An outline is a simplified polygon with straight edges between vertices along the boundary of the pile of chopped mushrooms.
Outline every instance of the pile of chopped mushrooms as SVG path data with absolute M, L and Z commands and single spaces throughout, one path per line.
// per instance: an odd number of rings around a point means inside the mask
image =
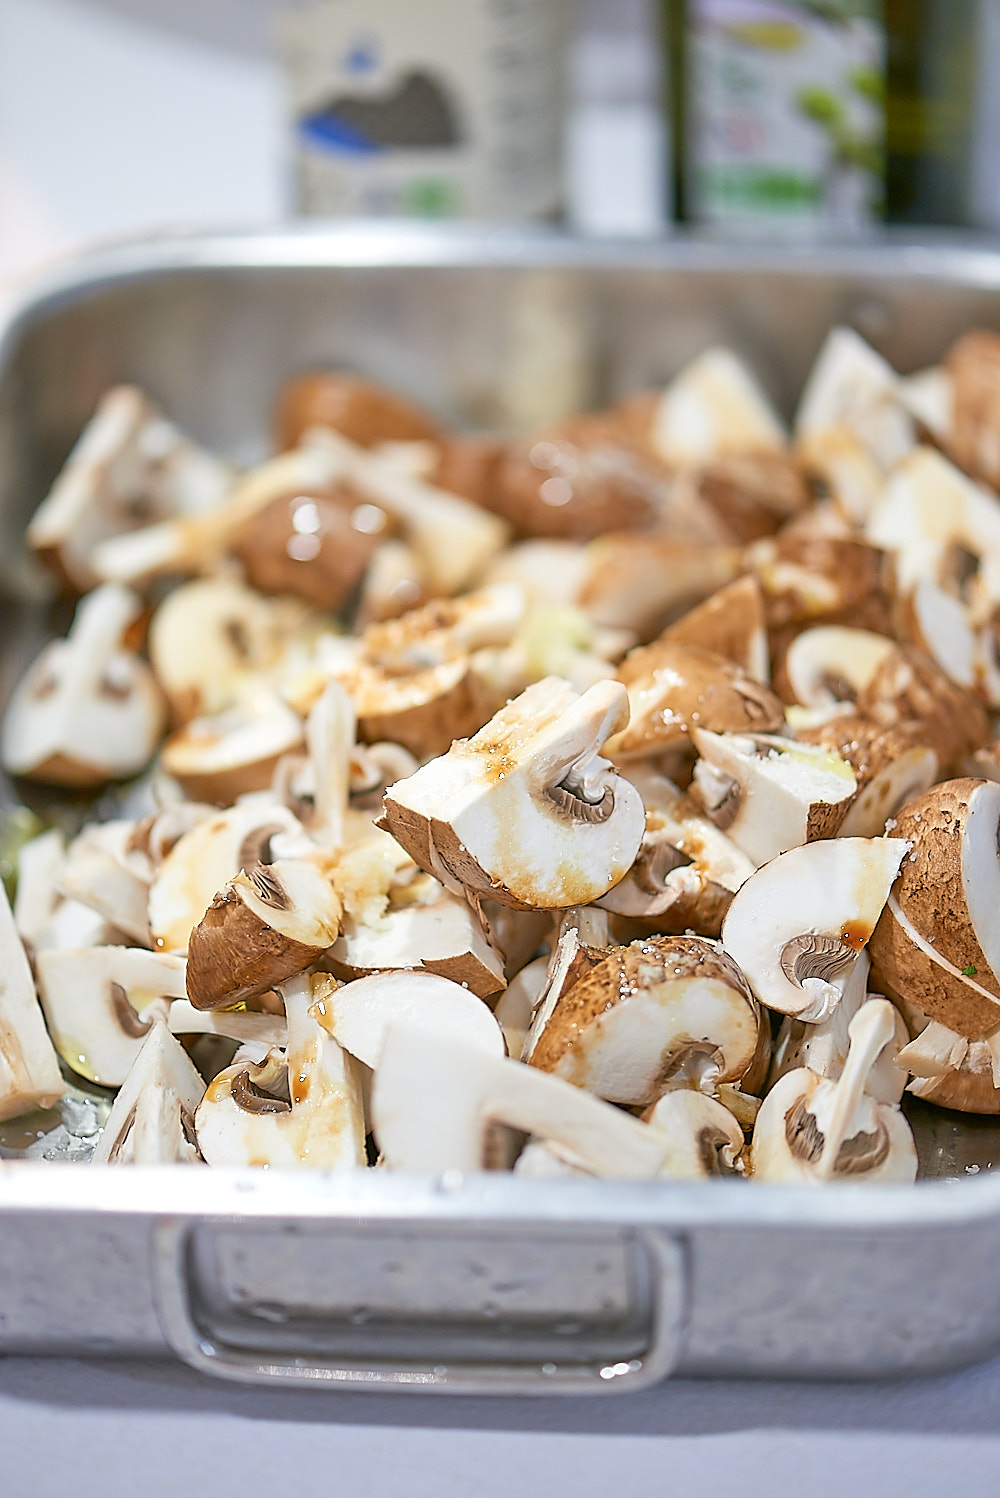
M 98 795 L 129 781 L 132 815 L 91 816 L 69 839 L 54 825 L 22 846 L 12 909 L 0 895 L 0 1119 L 54 1106 L 73 1083 L 113 1098 L 94 1161 L 403 1170 L 509 1170 L 526 1177 L 912 1181 L 918 1166 L 903 1091 L 954 1110 L 1000 1112 L 1000 336 L 971 332 L 932 370 L 903 379 L 852 330 L 838 328 L 819 353 L 790 435 L 748 368 L 728 349 L 708 350 L 667 386 L 516 441 L 453 434 L 404 398 L 345 373 L 304 373 L 281 392 L 276 457 L 242 472 L 191 442 L 135 387 L 108 391 L 28 529 L 29 544 L 78 604 L 68 635 L 48 644 L 12 693 L 0 753 L 7 775 Z

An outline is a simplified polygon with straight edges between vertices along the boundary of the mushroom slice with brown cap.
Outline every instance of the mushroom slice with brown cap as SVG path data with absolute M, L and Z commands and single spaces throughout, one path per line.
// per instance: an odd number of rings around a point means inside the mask
M 377 506 L 361 500 L 349 486 L 335 486 L 324 493 L 305 494 L 296 491 L 274 500 L 244 524 L 234 542 L 233 553 L 245 570 L 248 581 L 263 593 L 298 598 L 320 610 L 337 611 L 348 601 L 360 583 L 389 527 L 388 516 Z
M 690 792 L 703 811 L 749 859 L 758 866 L 799 845 L 835 835 L 858 786 L 851 765 L 829 750 L 807 746 L 790 739 L 764 735 L 713 734 L 695 727 L 691 734 L 699 755 Z
M 149 631 L 150 659 L 160 685 L 168 699 L 176 722 L 182 723 L 229 708 L 261 686 L 261 676 L 278 661 L 281 647 L 306 620 L 306 611 L 287 600 L 270 601 L 233 578 L 220 576 L 190 581 L 171 591 L 154 612 Z
M 869 1182 L 914 1181 L 918 1162 L 912 1134 L 898 1107 L 878 1101 L 867 1091 L 868 1078 L 880 1054 L 896 1037 L 896 1014 L 885 999 L 871 999 L 861 1007 L 849 1026 L 850 1050 L 840 1078 L 831 1082 L 805 1067 L 789 1072 L 776 1083 L 762 1104 L 754 1129 L 751 1157 L 753 1179 L 762 1181 L 819 1184 L 831 1181 Z
M 156 949 L 182 953 L 186 951 L 191 930 L 198 924 L 217 893 L 241 868 L 273 863 L 275 859 L 312 846 L 299 820 L 284 806 L 266 797 L 250 797 L 226 811 L 217 812 L 202 820 L 178 838 L 162 860 L 149 894 L 149 922 Z
M 837 755 L 851 766 L 856 778 L 858 790 L 839 826 L 838 835 L 842 837 L 877 837 L 885 831 L 886 823 L 906 801 L 928 789 L 937 778 L 937 757 L 932 749 L 919 743 L 911 733 L 898 729 L 882 729 L 868 720 L 849 714 L 835 716 L 820 724 L 801 730 L 796 737 L 798 742 L 823 748 Z
M 571 605 L 576 604 L 587 570 L 587 549 L 578 542 L 552 539 L 532 539 L 508 546 L 496 556 L 485 571 L 482 581 L 484 586 L 500 583 L 517 585 L 522 591 L 529 607 Z
M 542 998 L 525 1045 L 524 1058 L 530 1066 L 558 1075 L 609 1101 L 640 1107 L 652 1104 L 672 1079 L 689 1075 L 702 1087 L 740 1079 L 751 1065 L 757 1045 L 760 1016 L 758 1006 L 734 962 L 709 942 L 695 937 L 661 936 L 610 949 L 591 970 L 553 999 Z
M 469 501 L 400 470 L 393 463 L 368 452 L 339 433 L 314 428 L 307 436 L 308 445 L 299 451 L 323 456 L 338 468 L 338 473 L 363 497 L 385 511 L 398 525 L 420 559 L 432 591 L 450 596 L 473 584 L 510 536 L 505 522 Z
M 85 949 L 53 949 L 37 953 L 36 964 L 41 1001 L 52 1039 L 63 1060 L 79 1075 L 102 1086 L 121 1086 L 155 1018 L 163 1017 L 169 1000 L 185 994 L 184 963 L 181 958 L 134 948 L 107 946 Z
M 313 987 L 308 976 L 297 977 L 282 988 L 288 1026 L 287 1053 L 271 1051 L 262 1063 L 240 1061 L 225 1069 L 210 1083 L 194 1118 L 200 1153 L 211 1166 L 304 1167 L 319 1170 L 345 1170 L 365 1165 L 365 1125 L 358 1065 L 312 1015 Z
M 533 685 L 502 709 L 471 739 L 454 743 L 448 753 L 387 790 L 382 823 L 421 866 L 458 892 L 466 885 L 478 894 L 518 908 L 539 909 L 586 904 L 607 892 L 631 867 L 643 836 L 645 818 L 640 795 L 599 753 L 607 738 L 627 721 L 627 694 L 619 683 L 601 682 L 580 696 L 559 679 L 549 678 Z
M 0 1050 L 0 1121 L 40 1108 L 50 1108 L 64 1093 L 56 1052 L 45 1027 L 30 966 L 4 890 L 0 883 Z
M 782 637 L 806 627 L 842 623 L 890 634 L 895 583 L 891 559 L 881 549 L 854 535 L 830 534 L 813 521 L 810 511 L 810 529 L 804 523 L 753 544 L 744 553 L 745 563 L 752 568 L 762 589 L 768 628 L 778 639 L 771 642 L 773 654 Z
M 633 631 L 640 639 L 648 639 L 678 615 L 734 579 L 742 570 L 740 550 L 723 544 L 698 544 L 655 536 L 612 532 L 588 544 L 575 602 L 599 625 Z
M 482 999 L 497 995 L 505 986 L 502 955 L 492 946 L 487 930 L 469 902 L 443 889 L 431 876 L 421 876 L 423 898 L 407 899 L 407 903 L 391 906 L 375 926 L 365 926 L 346 919 L 343 932 L 330 949 L 327 960 L 332 971 L 343 978 L 359 978 L 365 974 L 396 969 L 421 969 L 455 981 Z
M 936 662 L 952 682 L 986 701 L 991 708 L 1000 707 L 1000 665 L 997 636 L 991 621 L 981 628 L 975 623 L 973 607 L 929 578 L 923 578 L 900 600 L 900 633 Z
M 495 1005 L 494 1015 L 502 1030 L 508 1054 L 515 1059 L 523 1059 L 523 1049 L 531 1024 L 532 1014 L 547 983 L 549 960 L 543 956 L 523 968 L 511 980 Z
M 818 1075 L 834 1082 L 842 1074 L 850 1044 L 849 1027 L 858 1011 L 868 1000 L 867 984 L 870 962 L 866 952 L 861 952 L 848 978 L 841 1001 L 826 1020 L 810 1023 L 787 1016 L 782 1022 L 775 1045 L 767 1086 L 772 1087 L 786 1073 L 800 1067 L 807 1067 Z M 902 1053 L 909 1039 L 905 1020 L 897 1010 L 895 1042 L 883 1049 L 869 1074 L 865 1090 L 880 1102 L 895 1104 L 900 1101 L 908 1079 L 907 1062 Z
M 968 756 L 988 743 L 992 736 L 989 719 L 983 703 L 974 695 L 952 681 L 931 658 L 912 647 L 900 646 L 881 661 L 857 696 L 856 712 L 884 728 L 907 728 L 917 740 L 926 744 L 936 752 L 941 769 L 962 764 Z
M 67 638 L 48 644 L 12 693 L 4 720 L 0 750 L 3 766 L 9 773 L 59 785 L 90 786 L 136 774 L 151 758 L 164 728 L 164 705 L 148 665 L 121 646 L 124 634 L 139 612 L 139 600 L 121 587 L 104 587 L 87 596 L 80 604 Z
M 154 1023 L 146 1037 L 118 1093 L 92 1158 L 94 1164 L 156 1165 L 200 1160 L 195 1136 L 194 1117 L 206 1086 L 187 1054 L 163 1023 Z
M 872 939 L 871 952 L 877 974 L 890 992 L 915 1004 L 931 1018 L 971 1040 L 987 1036 L 1000 1025 L 1000 938 L 995 916 L 1000 900 L 1000 856 L 997 851 L 1000 828 L 1000 785 L 985 780 L 961 779 L 936 785 L 898 811 L 889 840 L 905 839 L 913 850 L 902 865 L 900 878 Z
M 296 751 L 304 741 L 302 720 L 274 694 L 264 691 L 217 715 L 194 719 L 168 737 L 161 754 L 161 766 L 193 799 L 227 805 L 243 795 L 269 789 L 277 764 L 283 756 Z
M 685 368 L 665 389 L 652 412 L 648 440 L 654 452 L 670 468 L 693 464 L 724 455 L 752 452 L 780 452 L 788 443 L 783 425 L 745 365 L 730 350 L 720 347 L 707 350 Z
M 187 996 L 197 1009 L 212 1009 L 237 1004 L 270 991 L 314 963 L 337 940 L 342 906 L 330 879 L 313 863 L 303 859 L 287 859 L 242 870 L 217 893 L 198 926 L 192 931 L 188 945 Z
M 229 466 L 188 441 L 135 387 L 119 386 L 106 392 L 48 495 L 34 515 L 27 532 L 28 542 L 74 587 L 84 592 L 99 581 L 91 563 L 91 553 L 99 542 L 157 518 L 208 510 L 220 501 L 233 480 Z
M 840 625 L 814 626 L 798 634 L 789 645 L 784 658 L 784 675 L 795 701 L 807 707 L 823 708 L 854 703 L 880 666 L 896 649 L 893 639 L 871 631 Z
M 668 779 L 643 765 L 630 766 L 626 776 L 641 793 L 646 811 L 646 832 L 633 869 L 598 902 L 604 909 L 633 918 L 655 919 L 660 930 L 680 933 L 693 928 L 703 935 L 718 936 L 722 919 L 734 893 L 753 872 L 755 864 Z
M 484 1169 L 493 1125 L 504 1125 L 553 1143 L 591 1175 L 645 1180 L 660 1175 L 671 1146 L 665 1135 L 560 1079 L 524 1065 L 431 1035 L 417 1028 L 394 1024 L 387 1029 L 374 1079 L 372 1098 L 373 1130 L 388 1169 L 438 1173 L 446 1170 L 475 1171 Z
M 768 644 L 763 594 L 756 576 L 748 575 L 725 586 L 697 605 L 664 631 L 660 638 L 666 642 L 708 650 L 727 659 L 758 681 L 767 682 L 769 675 Z
M 910 844 L 899 838 L 845 838 L 811 843 L 780 855 L 756 871 L 735 896 L 723 923 L 723 947 L 738 965 L 758 1000 L 772 1009 L 810 1022 L 827 1019 L 841 1000 L 854 965 L 873 932 Z
M 497 1057 L 505 1055 L 504 1038 L 499 1025 L 488 1007 L 465 987 L 442 976 L 420 971 L 394 971 L 373 974 L 342 985 L 320 976 L 313 980 L 313 1007 L 311 1012 L 327 1033 L 335 1037 L 348 1053 L 369 1068 L 378 1067 L 388 1027 L 396 1023 L 419 1029 L 422 1034 L 459 1044 Z
M 445 434 L 437 422 L 412 402 L 386 387 L 342 370 L 314 370 L 298 374 L 283 385 L 276 407 L 276 436 L 279 449 L 296 448 L 311 429 L 326 427 L 341 433 L 365 448 L 385 442 L 440 442 Z
M 710 651 L 662 639 L 630 652 L 620 665 L 618 676 L 628 689 L 629 719 L 627 727 L 608 744 L 608 753 L 618 761 L 651 756 L 689 737 L 695 727 L 717 732 L 767 733 L 780 730 L 785 722 L 783 705 L 773 692 L 730 661 Z
M 93 569 L 102 581 L 136 583 L 165 574 L 196 574 L 211 571 L 228 552 L 248 522 L 277 499 L 293 493 L 321 492 L 342 478 L 343 465 L 334 454 L 313 449 L 302 449 L 274 458 L 238 478 L 221 502 L 199 513 L 171 519 L 104 540 L 94 547 L 91 556 Z

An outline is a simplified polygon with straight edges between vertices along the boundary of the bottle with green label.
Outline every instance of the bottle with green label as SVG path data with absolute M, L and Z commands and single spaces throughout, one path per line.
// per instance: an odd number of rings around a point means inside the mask
M 980 0 L 665 0 L 663 8 L 673 145 L 676 217 L 724 231 L 840 236 L 863 233 L 882 221 L 970 223 L 977 28 Z

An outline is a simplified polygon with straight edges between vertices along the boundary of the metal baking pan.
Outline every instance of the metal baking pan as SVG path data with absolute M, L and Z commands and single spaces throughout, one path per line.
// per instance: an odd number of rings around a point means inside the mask
M 176 1354 L 200 1369 L 233 1379 L 293 1385 L 517 1393 L 631 1390 L 672 1374 L 880 1377 L 972 1362 L 1000 1345 L 1000 1174 L 1000 1123 L 915 1108 L 923 1180 L 913 1187 L 830 1186 L 820 1190 L 719 1184 L 537 1182 L 500 1174 L 423 1180 L 369 1171 L 346 1175 L 111 1168 L 0 1159 L 0 1353 Z M 241 459 L 264 451 L 273 395 L 286 376 L 308 364 L 336 362 L 413 393 L 449 420 L 478 427 L 518 418 L 533 401 L 595 401 L 661 382 L 711 341 L 725 340 L 748 355 L 777 400 L 789 406 L 828 327 L 851 321 L 904 371 L 933 362 L 957 333 L 973 325 L 1000 326 L 1000 252 L 949 242 L 776 252 L 687 242 L 616 246 L 532 233 L 351 226 L 164 241 L 114 248 L 58 274 L 13 315 L 0 336 L 0 505 L 3 638 L 0 692 L 10 685 L 39 619 L 19 536 L 104 388 L 135 380 L 200 440 Z

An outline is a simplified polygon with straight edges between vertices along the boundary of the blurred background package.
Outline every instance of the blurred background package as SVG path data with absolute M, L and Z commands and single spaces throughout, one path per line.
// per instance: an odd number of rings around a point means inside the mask
M 982 0 L 665 0 L 662 11 L 669 119 L 672 126 L 676 217 L 727 232 L 864 234 L 882 220 L 965 225 L 974 221 L 973 163 Z
M 571 0 L 298 0 L 281 19 L 281 41 L 291 89 L 295 126 L 298 207 L 308 214 L 408 215 L 518 220 L 556 217 L 563 205 L 564 65 Z

